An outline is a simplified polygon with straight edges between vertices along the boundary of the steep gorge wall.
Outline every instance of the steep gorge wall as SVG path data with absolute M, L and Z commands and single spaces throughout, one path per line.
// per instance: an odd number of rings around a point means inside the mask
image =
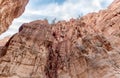
M 15 17 L 16 18 L 18 17 L 24 12 L 25 8 L 25 7 L 28 2 L 28 0 L 0 0 L 0 34 L 7 30 L 8 28 L 11 24 Z
M 35 21 L 28 23 L 23 24 L 19 29 L 19 32 L 12 36 L 6 44 L 5 46 L 1 47 L 0 56 L 0 78 L 119 78 L 120 76 L 119 71 L 120 73 L 120 41 L 119 43 L 120 37 L 120 31 L 119 33 L 120 27 L 120 11 L 119 6 L 120 8 L 120 2 L 119 0 L 115 0 L 108 8 L 109 9 L 99 11 L 99 13 L 91 13 L 78 19 L 72 19 L 68 22 L 64 21 L 58 21 L 60 22 L 53 24 L 49 24 L 45 19 L 44 21 L 40 20 Z

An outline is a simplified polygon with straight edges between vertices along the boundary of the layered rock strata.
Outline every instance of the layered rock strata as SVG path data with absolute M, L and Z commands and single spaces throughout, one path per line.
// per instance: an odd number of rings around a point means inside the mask
M 5 46 L 1 48 L 0 55 L 0 78 L 119 78 L 120 76 L 120 41 L 119 43 L 120 37 L 120 31 L 119 33 L 120 27 L 120 11 L 119 6 L 120 8 L 120 2 L 119 0 L 115 0 L 106 10 L 102 10 L 98 13 L 91 13 L 87 15 L 77 19 L 72 19 L 68 22 L 64 21 L 60 21 L 54 24 L 48 24 L 47 20 L 43 20 L 45 21 L 39 20 L 28 23 L 23 24 L 19 29 L 19 32 L 12 36 L 9 40 L 5 45 Z
M 28 0 L 0 0 L 0 34 L 7 30 L 8 28 L 11 24 L 15 17 L 16 18 L 18 17 L 24 12 L 25 8 L 25 7 L 28 2 Z

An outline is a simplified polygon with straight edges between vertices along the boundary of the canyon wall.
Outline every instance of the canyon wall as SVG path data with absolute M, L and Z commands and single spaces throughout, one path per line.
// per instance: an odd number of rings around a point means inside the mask
M 16 18 L 18 17 L 24 12 L 25 8 L 25 7 L 28 2 L 28 0 L 0 0 L 0 34 L 7 30 L 8 28 L 11 24 L 15 17 Z
M 120 4 L 120 0 L 115 0 L 107 9 L 99 11 L 98 13 L 91 13 L 84 16 L 80 18 L 75 19 L 71 19 L 71 20 L 67 22 L 65 21 L 60 21 L 54 24 L 50 24 L 45 20 L 38 20 L 28 23 L 23 24 L 19 29 L 19 32 L 12 36 L 6 44 L 0 48 L 0 78 L 120 78 L 120 30 L 120 8 L 119 10 Z

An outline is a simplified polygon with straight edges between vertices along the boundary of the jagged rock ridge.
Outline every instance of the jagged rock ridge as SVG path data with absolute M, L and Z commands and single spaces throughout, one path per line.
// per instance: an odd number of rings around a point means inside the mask
M 8 77 L 15 78 L 13 77 L 20 78 L 119 78 L 120 76 L 119 72 L 120 72 L 120 41 L 119 43 L 120 38 L 119 34 L 120 22 L 119 23 L 120 16 L 119 12 L 120 2 L 119 0 L 115 0 L 108 8 L 108 9 L 100 11 L 99 13 L 92 13 L 85 16 L 79 19 L 72 19 L 68 22 L 64 21 L 59 21 L 58 23 L 54 24 L 50 24 L 46 21 L 39 20 L 28 23 L 23 24 L 19 29 L 19 33 L 17 33 L 13 36 L 10 39 L 6 44 L 5 46 L 1 48 L 0 69 L 0 77 L 3 78 L 10 78 Z
M 7 30 L 8 28 L 11 24 L 14 18 L 16 18 L 20 16 L 24 11 L 25 7 L 28 2 L 28 0 L 0 0 L 0 34 Z

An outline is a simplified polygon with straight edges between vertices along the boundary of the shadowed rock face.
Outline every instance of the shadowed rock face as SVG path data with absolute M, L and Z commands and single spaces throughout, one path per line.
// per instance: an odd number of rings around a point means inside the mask
M 99 13 L 92 13 L 80 18 L 81 19 L 72 19 L 68 22 L 64 21 L 59 21 L 58 23 L 54 24 L 50 24 L 46 21 L 39 20 L 28 23 L 23 24 L 19 29 L 19 33 L 17 33 L 9 39 L 9 40 L 4 47 L 1 47 L 0 56 L 0 78 L 119 78 L 120 76 L 119 71 L 120 73 L 120 41 L 119 43 L 120 38 L 119 34 L 120 34 L 119 30 L 120 26 L 120 17 L 119 13 L 120 1 L 116 0 L 115 2 L 108 7 L 108 9 L 100 11 Z
M 15 18 L 19 17 L 24 11 L 25 7 L 28 2 L 28 0 L 0 0 L 0 34 L 7 30 L 8 28 L 11 24 L 14 19 Z

